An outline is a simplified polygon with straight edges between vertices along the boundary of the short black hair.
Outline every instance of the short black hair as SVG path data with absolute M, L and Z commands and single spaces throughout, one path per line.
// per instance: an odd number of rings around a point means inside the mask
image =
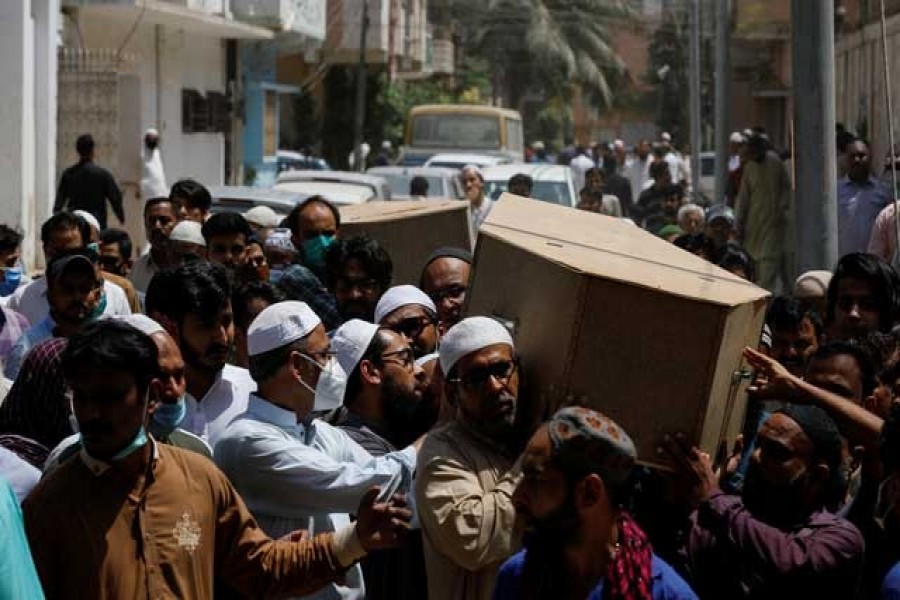
M 363 234 L 344 239 L 338 239 L 328 247 L 325 257 L 326 269 L 326 277 L 329 288 L 333 288 L 342 271 L 345 264 L 352 259 L 358 260 L 369 277 L 375 280 L 383 290 L 387 290 L 391 285 L 393 270 L 392 260 L 390 256 L 380 243 Z
M 867 397 L 876 388 L 876 368 L 872 357 L 869 351 L 858 342 L 834 341 L 820 346 L 809 358 L 808 365 L 814 361 L 827 360 L 837 356 L 851 356 L 857 363 L 861 376 L 863 398 Z
M 171 188 L 169 196 L 170 200 L 179 200 L 187 206 L 198 208 L 204 211 L 209 211 L 212 205 L 212 198 L 210 193 L 207 188 L 200 183 L 192 179 L 181 179 L 174 184 Z
M 148 199 L 145 203 L 143 209 L 143 215 L 145 218 L 150 209 L 155 206 L 166 203 L 172 204 L 173 213 L 177 214 L 181 206 L 180 201 L 176 198 L 161 196 Z
M 115 228 L 109 228 L 104 230 L 100 234 L 100 240 L 101 244 L 118 244 L 120 253 L 125 260 L 131 259 L 133 248 L 131 238 L 127 232 L 123 230 Z
M 79 156 L 84 158 L 90 155 L 94 151 L 95 145 L 93 137 L 89 134 L 83 134 L 78 137 L 76 141 L 76 150 Z
M 804 318 L 808 318 L 814 328 L 816 337 L 821 335 L 823 327 L 822 319 L 816 310 L 810 305 L 806 305 L 794 298 L 786 296 L 779 296 L 773 299 L 766 315 L 766 324 L 774 331 L 793 331 L 799 328 Z
M 669 170 L 669 166 L 667 162 L 663 160 L 659 160 L 652 163 L 649 167 L 649 176 L 654 180 L 664 175 Z
M 350 407 L 362 388 L 362 378 L 360 370 L 360 365 L 364 359 L 379 365 L 382 364 L 381 356 L 390 344 L 389 336 L 384 328 L 380 328 L 373 337 L 369 345 L 353 370 L 348 376 L 344 396 L 344 404 Z
M 755 261 L 749 253 L 741 247 L 734 244 L 729 243 L 718 257 L 717 265 L 725 270 L 742 269 L 747 275 L 748 280 L 752 282 L 756 279 Z
M 826 324 L 834 322 L 837 299 L 838 287 L 842 280 L 848 278 L 864 281 L 872 287 L 879 313 L 879 331 L 889 332 L 898 316 L 898 305 L 900 305 L 900 278 L 894 269 L 882 259 L 874 255 L 865 253 L 851 253 L 844 256 L 839 260 L 827 290 Z
M 4 224 L 0 224 L 0 252 L 9 252 L 18 248 L 22 242 L 23 234 L 17 230 L 10 227 Z
M 77 229 L 80 233 L 82 240 L 82 245 L 86 245 L 91 237 L 90 226 L 85 219 L 69 211 L 63 211 L 53 215 L 43 223 L 41 230 L 41 242 L 47 244 L 54 232 L 61 231 L 68 231 L 72 229 Z
M 248 369 L 254 381 L 261 383 L 271 378 L 284 366 L 288 356 L 292 351 L 305 352 L 307 337 L 304 337 L 277 348 L 255 355 L 248 356 Z
M 235 290 L 232 296 L 232 308 L 236 327 L 242 330 L 246 330 L 250 325 L 247 305 L 251 299 L 261 299 L 265 301 L 270 305 L 278 303 L 288 299 L 283 291 L 268 281 L 253 281 L 244 284 Z
M 429 184 L 428 179 L 422 176 L 414 176 L 410 182 L 410 196 L 427 196 L 429 189 Z
M 507 189 L 512 189 L 513 186 L 518 186 L 520 185 L 526 187 L 530 192 L 533 188 L 533 179 L 529 175 L 521 173 L 517 173 L 508 180 Z
M 692 253 L 696 253 L 701 251 L 705 252 L 708 257 L 712 258 L 715 252 L 715 246 L 713 240 L 709 237 L 702 233 L 688 234 L 679 236 L 674 242 L 675 246 Z
M 133 376 L 139 394 L 144 394 L 148 389 L 150 380 L 158 376 L 159 370 L 157 345 L 150 337 L 128 324 L 112 319 L 97 320 L 88 325 L 81 331 L 70 337 L 62 356 L 62 369 L 67 380 L 74 380 L 87 369 L 97 369 L 105 372 L 114 371 L 126 372 Z
M 341 223 L 340 212 L 336 206 L 320 195 L 315 195 L 307 198 L 295 206 L 288 215 L 285 220 L 288 227 L 295 235 L 300 225 L 300 216 L 304 209 L 308 206 L 317 204 L 325 207 L 331 212 L 335 221 L 336 228 L 340 229 Z
M 213 215 L 203 223 L 201 230 L 203 236 L 208 246 L 212 237 L 223 234 L 244 234 L 245 242 L 249 245 L 253 232 L 246 220 L 241 214 L 234 212 L 221 212 Z
M 229 303 L 232 291 L 232 285 L 227 270 L 221 265 L 204 261 L 195 261 L 155 273 L 148 286 L 145 298 L 145 309 L 148 316 L 158 313 L 181 325 L 189 314 L 194 314 L 205 320 L 215 320 L 219 312 Z

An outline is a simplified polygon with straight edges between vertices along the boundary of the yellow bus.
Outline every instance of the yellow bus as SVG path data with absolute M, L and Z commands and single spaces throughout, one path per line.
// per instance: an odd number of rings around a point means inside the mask
M 446 105 L 422 105 L 411 108 L 407 121 L 405 143 L 400 160 L 401 164 L 413 166 L 422 165 L 434 154 L 452 152 L 500 156 L 514 162 L 522 162 L 524 158 L 524 145 L 521 115 L 517 111 L 489 106 L 477 105 L 450 104 Z

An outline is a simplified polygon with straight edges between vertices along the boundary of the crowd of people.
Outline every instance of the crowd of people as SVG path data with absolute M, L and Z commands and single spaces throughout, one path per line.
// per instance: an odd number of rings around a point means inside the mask
M 124 231 L 105 228 L 92 212 L 58 210 L 40 231 L 46 269 L 40 277 L 27 277 L 18 258 L 23 233 L 0 224 L 0 358 L 5 376 L 0 394 L 0 547 L 0 598 L 272 597 L 473 600 L 525 598 L 717 599 L 722 598 L 900 598 L 900 332 L 900 277 L 883 258 L 852 248 L 831 271 L 807 272 L 770 303 L 759 345 L 743 352 L 754 373 L 743 436 L 715 458 L 702 452 L 678 431 L 666 432 L 653 458 L 638 456 L 628 432 L 600 411 L 549 398 L 538 415 L 519 400 L 528 367 L 506 325 L 488 316 L 465 314 L 467 287 L 476 266 L 469 248 L 437 248 L 422 265 L 418 285 L 394 285 L 392 256 L 376 239 L 342 235 L 340 212 L 323 196 L 308 197 L 283 219 L 267 208 L 213 213 L 209 190 L 196 180 L 180 180 L 164 195 L 145 199 L 142 215 L 149 247 L 141 254 Z M 631 215 L 678 245 L 753 280 L 755 263 L 734 240 L 739 221 L 728 205 L 704 208 L 664 198 L 650 211 L 643 191 Z M 462 178 L 471 197 L 476 228 L 490 209 L 477 168 L 465 168 Z M 649 164 L 652 191 L 672 177 L 668 160 Z M 589 166 L 584 186 L 607 185 L 609 173 Z M 509 188 L 525 195 L 530 182 L 520 176 Z M 735 197 L 748 194 L 748 169 Z

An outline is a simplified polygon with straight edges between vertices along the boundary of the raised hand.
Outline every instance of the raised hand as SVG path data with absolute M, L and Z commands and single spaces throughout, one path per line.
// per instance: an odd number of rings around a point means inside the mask
M 373 487 L 368 490 L 362 499 L 357 512 L 357 533 L 363 548 L 367 551 L 396 547 L 401 544 L 409 528 L 409 522 L 412 516 L 412 511 L 408 508 L 405 495 L 396 494 L 387 502 L 376 502 L 380 492 L 380 487 Z

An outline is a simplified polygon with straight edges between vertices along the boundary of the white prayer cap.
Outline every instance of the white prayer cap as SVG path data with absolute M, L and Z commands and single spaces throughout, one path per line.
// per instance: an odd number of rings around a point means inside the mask
M 100 232 L 101 228 L 98 221 L 95 216 L 88 212 L 83 210 L 76 210 L 72 213 L 83 219 L 92 227 L 97 231 Z
M 484 178 L 481 169 L 477 165 L 473 164 L 466 164 L 460 171 L 461 175 L 468 171 L 473 171 L 483 182 Z
M 159 133 L 157 129 L 152 127 L 145 130 L 145 136 L 149 135 L 158 137 Z
M 127 324 L 147 335 L 151 336 L 156 333 L 165 332 L 165 329 L 158 322 L 143 314 L 137 313 L 126 315 L 112 315 L 107 318 L 119 321 Z
M 613 147 L 623 149 L 625 146 L 624 141 L 620 139 L 616 139 L 613 143 Z
M 418 305 L 424 307 L 433 315 L 437 313 L 436 307 L 433 301 L 423 292 L 418 287 L 411 285 L 400 285 L 388 289 L 382 296 L 376 306 L 374 317 L 376 323 L 381 324 L 384 318 L 402 306 L 411 305 Z
M 169 237 L 170 240 L 196 244 L 202 246 L 206 247 L 206 241 L 202 234 L 202 227 L 200 223 L 188 220 L 182 220 L 173 229 Z
M 248 352 L 250 356 L 258 355 L 287 345 L 307 336 L 321 323 L 320 319 L 310 307 L 305 303 L 297 301 L 284 301 L 269 306 L 262 311 L 252 322 L 248 329 L 247 336 Z
M 668 143 L 672 141 L 671 135 L 667 132 L 663 132 L 660 137 L 663 142 L 667 142 Z
M 255 206 L 243 214 L 246 221 L 261 227 L 277 227 L 280 221 L 280 220 L 274 210 L 267 206 Z
M 451 328 L 441 339 L 440 351 L 440 360 L 442 369 L 445 374 L 449 373 L 460 359 L 483 348 L 497 344 L 505 344 L 514 349 L 514 343 L 507 329 L 496 320 L 486 317 L 471 317 L 463 320 Z
M 415 362 L 416 366 L 421 367 L 435 360 L 439 359 L 439 352 L 433 352 L 435 353 L 428 354 L 419 358 Z
M 340 326 L 335 332 L 332 339 L 332 349 L 336 354 L 337 360 L 343 371 L 347 374 L 348 378 L 362 358 L 379 328 L 377 325 L 358 319 L 352 319 Z
M 736 131 L 731 134 L 729 139 L 730 143 L 737 144 L 741 144 L 746 142 L 744 135 L 740 132 Z

